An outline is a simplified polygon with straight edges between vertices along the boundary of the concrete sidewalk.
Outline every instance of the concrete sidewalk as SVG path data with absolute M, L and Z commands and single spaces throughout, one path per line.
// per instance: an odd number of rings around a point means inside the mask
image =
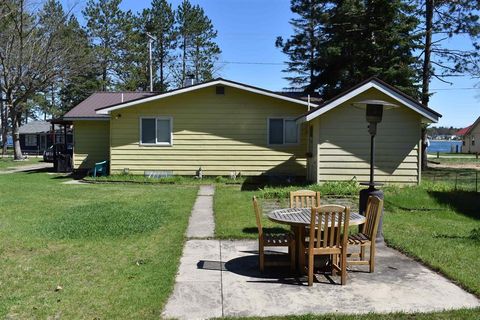
M 267 273 L 261 275 L 258 271 L 257 241 L 189 240 L 186 244 L 177 277 L 174 291 L 168 302 L 162 315 L 168 318 L 191 319 L 203 319 L 226 316 L 270 316 L 335 313 L 336 312 L 357 314 L 373 312 L 384 313 L 401 311 L 406 312 L 427 312 L 448 309 L 480 307 L 480 302 L 476 297 L 466 292 L 448 280 L 395 250 L 384 246 L 378 247 L 376 270 L 373 274 L 366 272 L 367 266 L 355 267 L 348 275 L 347 285 L 341 286 L 337 277 L 320 276 L 311 288 L 306 285 L 306 278 L 291 277 L 287 269 L 267 268 Z
M 7 170 L 0 170 L 0 174 L 5 174 L 21 172 L 40 170 L 51 168 L 53 168 L 53 163 L 48 163 L 42 162 L 42 163 L 27 165 L 7 168 Z
M 214 238 L 214 227 L 215 229 L 213 210 L 213 205 L 214 185 L 202 185 L 199 189 L 196 201 L 192 210 L 187 231 L 187 238 Z

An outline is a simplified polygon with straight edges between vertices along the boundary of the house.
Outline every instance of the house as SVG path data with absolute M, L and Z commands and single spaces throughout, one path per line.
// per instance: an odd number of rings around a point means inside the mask
M 23 153 L 30 154 L 39 154 L 41 153 L 50 146 L 55 143 L 63 143 L 65 136 L 61 129 L 58 125 L 55 125 L 55 131 L 52 130 L 52 124 L 47 121 L 31 121 L 19 127 L 19 136 L 21 149 Z M 71 132 L 67 132 L 67 143 L 73 143 L 73 136 Z
M 480 153 L 480 116 L 473 124 L 456 132 L 456 135 L 462 137 L 462 153 Z
M 349 106 L 353 100 L 368 97 L 390 101 L 400 106 L 398 110 L 385 112 L 384 121 L 379 126 L 378 149 L 379 158 L 377 175 L 381 177 L 381 181 L 415 183 L 419 181 L 421 156 L 419 151 L 421 127 L 425 123 L 436 122 L 440 115 L 377 79 L 372 78 L 337 98 L 319 105 L 302 99 L 219 78 L 211 81 L 186 87 L 160 94 L 144 93 L 97 93 L 91 96 L 66 114 L 63 119 L 72 121 L 74 128 L 74 168 L 78 170 L 90 168 L 97 161 L 110 160 L 110 173 L 122 173 L 143 174 L 147 171 L 170 171 L 177 175 L 194 175 L 200 167 L 204 175 L 228 175 L 235 173 L 249 176 L 274 175 L 308 177 L 310 181 L 319 182 L 333 180 L 364 179 L 368 174 L 369 137 L 367 132 L 364 111 Z

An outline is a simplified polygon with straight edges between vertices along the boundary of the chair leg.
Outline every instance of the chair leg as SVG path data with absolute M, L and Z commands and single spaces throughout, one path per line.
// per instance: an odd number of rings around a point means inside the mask
M 375 260 L 375 248 L 374 241 L 376 240 L 373 240 L 370 247 L 370 253 L 369 268 L 369 272 L 372 273 L 374 272 Z
M 259 245 L 259 268 L 261 273 L 265 272 L 264 271 L 264 249 L 263 245 Z
M 341 257 L 341 285 L 345 285 L 346 283 L 347 270 L 346 269 L 347 265 L 346 254 L 347 253 L 346 250 L 342 250 Z
M 360 259 L 361 261 L 365 261 L 365 248 L 362 244 L 360 247 Z
M 338 267 L 338 256 L 337 254 L 333 254 L 332 256 L 332 276 L 335 276 L 337 273 L 336 269 L 333 266 L 333 265 L 337 265 Z
M 296 243 L 292 241 L 289 245 L 290 264 L 290 268 L 291 272 L 294 272 L 295 270 L 295 253 L 296 255 L 295 249 Z
M 312 286 L 313 284 L 314 259 L 314 255 L 313 254 L 309 254 L 308 257 L 308 286 Z

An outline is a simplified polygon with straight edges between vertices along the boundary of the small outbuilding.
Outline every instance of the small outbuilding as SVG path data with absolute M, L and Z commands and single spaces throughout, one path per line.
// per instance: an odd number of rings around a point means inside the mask
M 21 149 L 24 154 L 41 154 L 46 149 L 55 143 L 64 143 L 65 136 L 62 132 L 61 128 L 56 124 L 53 131 L 52 124 L 48 121 L 43 121 L 38 120 L 34 121 L 31 121 L 23 125 L 19 129 L 19 136 Z M 73 136 L 70 130 L 67 134 L 67 143 L 73 143 Z
M 462 137 L 462 153 L 480 153 L 480 116 L 473 124 L 456 132 L 456 135 Z

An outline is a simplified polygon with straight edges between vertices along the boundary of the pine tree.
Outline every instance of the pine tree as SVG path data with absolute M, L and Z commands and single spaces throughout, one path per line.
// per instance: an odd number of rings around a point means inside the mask
M 151 8 L 146 11 L 147 19 L 146 31 L 152 34 L 156 39 L 153 44 L 154 46 L 154 64 L 159 71 L 154 73 L 158 76 L 158 81 L 155 81 L 155 87 L 158 88 L 158 91 L 163 92 L 167 90 L 169 86 L 168 67 L 173 62 L 173 52 L 176 46 L 176 34 L 174 30 L 175 17 L 175 13 L 171 5 L 165 0 L 152 0 Z
M 148 40 L 145 29 L 148 19 L 147 15 L 145 11 L 141 14 L 135 15 L 129 11 L 125 13 L 124 21 L 120 27 L 121 35 L 118 45 L 117 56 L 117 61 L 115 65 L 115 73 L 118 78 L 117 88 L 122 90 L 135 91 L 145 91 L 149 89 Z
M 301 83 L 308 93 L 318 89 L 327 99 L 371 76 L 377 76 L 411 94 L 415 95 L 417 91 L 415 85 L 418 75 L 415 70 L 416 60 L 413 55 L 413 51 L 418 45 L 418 37 L 412 34 L 418 23 L 413 13 L 414 8 L 400 0 L 371 0 L 367 1 L 359 0 L 331 1 L 313 0 L 293 1 L 301 17 L 296 24 L 300 26 L 295 30 L 295 34 L 290 40 L 291 46 L 287 47 L 290 60 L 288 71 L 299 72 L 290 80 L 292 85 Z M 309 6 L 313 6 L 317 9 L 313 13 L 308 11 Z M 308 35 L 317 30 L 317 36 Z M 317 43 L 311 40 L 317 38 Z M 304 75 L 308 71 L 308 76 Z
M 104 90 L 113 87 L 116 79 L 115 68 L 119 60 L 118 56 L 119 44 L 121 40 L 122 32 L 122 27 L 125 22 L 125 15 L 119 7 L 121 0 L 89 0 L 83 12 L 86 21 L 87 30 L 91 43 L 93 43 L 95 53 L 101 72 L 102 89 Z
M 291 0 L 291 11 L 299 17 L 291 19 L 290 23 L 294 30 L 294 35 L 284 43 L 283 37 L 278 37 L 275 44 L 277 48 L 281 48 L 283 53 L 287 55 L 290 59 L 287 63 L 287 68 L 283 71 L 289 74 L 286 78 L 290 83 L 293 88 L 300 88 L 304 89 L 312 83 L 315 75 L 315 66 L 319 58 L 319 54 L 322 35 L 323 18 L 322 11 L 325 10 L 325 2 L 314 0 Z
M 194 77 L 197 83 L 207 81 L 213 78 L 213 75 L 215 71 L 215 64 L 221 51 L 218 45 L 213 41 L 217 36 L 217 32 L 214 27 L 212 22 L 206 15 L 204 11 L 200 6 L 197 5 L 193 7 L 195 20 L 193 26 L 193 31 L 191 47 L 188 53 L 188 56 L 191 62 Z
M 206 15 L 203 9 L 199 5 L 192 6 L 188 0 L 183 0 L 176 12 L 177 33 L 180 52 L 180 64 L 174 65 L 173 72 L 177 85 L 182 86 L 184 83 L 187 75 L 192 75 L 199 82 L 208 80 L 212 78 L 215 71 L 215 63 L 218 59 L 221 50 L 214 41 L 217 35 L 217 31 L 215 30 L 211 21 Z

